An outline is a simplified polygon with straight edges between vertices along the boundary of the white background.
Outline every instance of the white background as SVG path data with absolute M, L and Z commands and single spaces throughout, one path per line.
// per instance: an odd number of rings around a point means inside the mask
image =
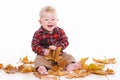
M 97 57 L 95 56 L 119 57 L 118 55 L 120 52 L 120 4 L 119 0 L 0 0 L 0 63 L 7 64 L 9 63 L 14 64 L 19 61 L 19 58 L 28 55 L 33 60 L 35 55 L 33 51 L 32 53 L 31 46 L 31 42 L 34 32 L 41 26 L 38 22 L 39 18 L 39 12 L 41 8 L 47 5 L 51 5 L 55 7 L 56 7 L 58 13 L 59 23 L 58 21 L 58 26 L 64 29 L 66 33 L 69 38 L 69 43 L 70 43 L 69 47 L 67 47 L 65 51 L 73 55 L 78 61 L 81 57 L 88 56 Z

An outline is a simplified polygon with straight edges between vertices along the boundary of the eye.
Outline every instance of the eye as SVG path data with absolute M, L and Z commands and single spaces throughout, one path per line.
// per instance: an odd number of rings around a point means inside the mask
M 48 21 L 48 19 L 45 19 L 45 21 Z
M 53 22 L 55 19 L 52 19 Z

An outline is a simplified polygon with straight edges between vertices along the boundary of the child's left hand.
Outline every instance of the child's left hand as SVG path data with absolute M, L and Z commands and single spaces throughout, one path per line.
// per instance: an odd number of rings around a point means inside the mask
M 56 50 L 57 47 L 53 45 L 50 45 L 49 48 L 53 50 Z

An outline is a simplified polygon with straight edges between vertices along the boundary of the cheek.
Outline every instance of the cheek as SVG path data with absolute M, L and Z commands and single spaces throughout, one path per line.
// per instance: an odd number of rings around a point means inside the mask
M 47 22 L 41 22 L 41 25 L 47 25 Z
M 55 21 L 54 24 L 57 24 L 57 21 Z

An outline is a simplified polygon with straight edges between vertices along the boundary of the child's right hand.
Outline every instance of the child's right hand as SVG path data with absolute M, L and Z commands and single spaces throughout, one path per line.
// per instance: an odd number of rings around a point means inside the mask
M 45 56 L 49 55 L 50 51 L 51 50 L 45 49 L 44 54 Z

